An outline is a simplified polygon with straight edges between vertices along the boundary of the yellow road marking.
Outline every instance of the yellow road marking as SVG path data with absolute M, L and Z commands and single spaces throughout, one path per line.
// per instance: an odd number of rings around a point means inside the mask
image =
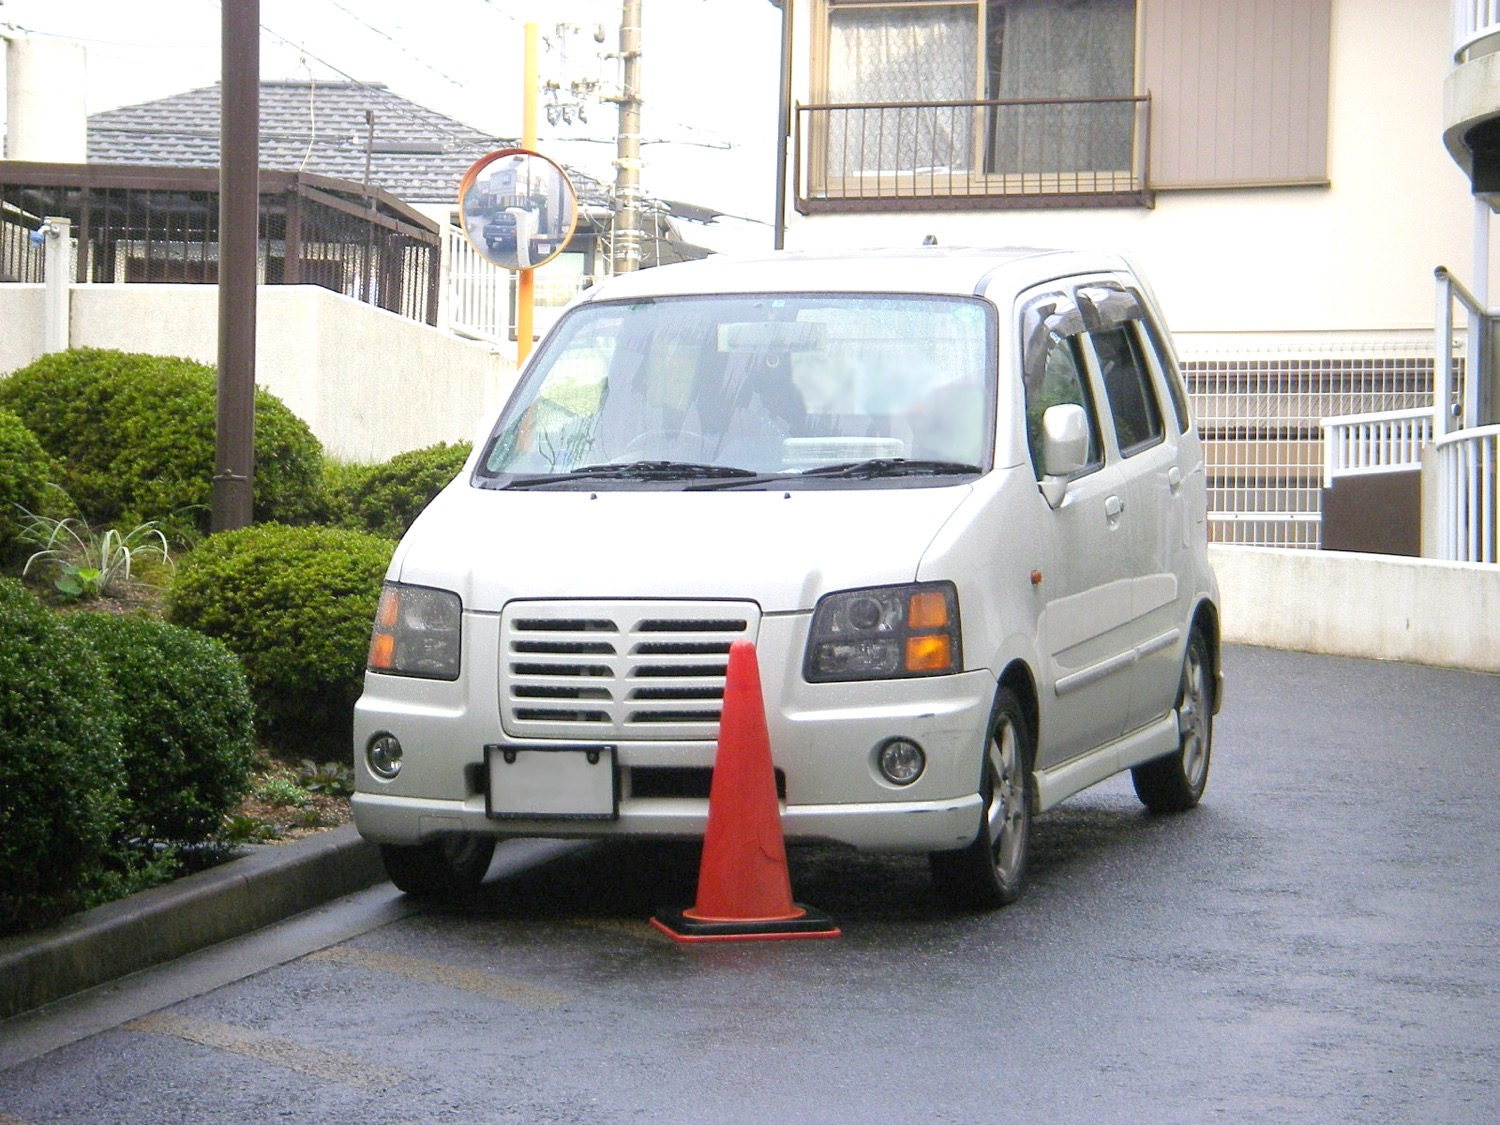
M 387 1066 L 377 1068 L 354 1056 L 312 1047 L 303 1043 L 272 1037 L 248 1028 L 167 1012 L 158 1012 L 123 1024 L 125 1030 L 178 1037 L 186 1041 L 248 1057 L 287 1069 L 362 1088 L 384 1089 L 408 1078 L 406 1074 Z
M 413 957 L 346 946 L 335 946 L 308 954 L 306 959 L 348 965 L 397 975 L 413 980 L 435 984 L 531 1007 L 552 1008 L 564 1003 L 568 997 L 561 991 L 492 974 Z
M 616 933 L 636 938 L 649 939 L 657 939 L 661 935 L 648 921 L 617 918 L 576 918 L 571 920 L 573 924 L 608 933 Z

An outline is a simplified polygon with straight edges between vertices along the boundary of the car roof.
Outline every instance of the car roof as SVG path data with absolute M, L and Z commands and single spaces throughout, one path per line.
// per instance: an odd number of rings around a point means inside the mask
M 1128 269 L 1128 262 L 1118 254 L 1023 247 L 995 248 L 922 246 L 918 247 L 809 252 L 805 251 L 776 251 L 755 255 L 716 254 L 701 260 L 658 267 L 613 276 L 588 291 L 585 301 L 722 293 L 810 292 L 880 292 L 973 295 L 997 286 L 1001 290 L 1014 290 L 1070 274 Z

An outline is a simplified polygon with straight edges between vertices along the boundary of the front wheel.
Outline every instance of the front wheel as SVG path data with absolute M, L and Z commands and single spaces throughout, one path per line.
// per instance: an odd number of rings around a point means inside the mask
M 495 838 L 474 834 L 459 834 L 439 837 L 416 845 L 380 845 L 381 856 L 388 878 L 403 892 L 416 896 L 447 899 L 459 899 L 471 895 L 477 890 L 489 868 L 495 848 Z
M 1206 787 L 1211 757 L 1214 702 L 1214 681 L 1209 645 L 1200 631 L 1194 630 L 1189 639 L 1183 665 L 1176 711 L 1179 733 L 1179 747 L 1176 752 L 1132 768 L 1132 781 L 1138 798 L 1153 813 L 1169 813 L 1185 811 L 1197 805 Z
M 980 785 L 984 814 L 975 839 L 968 847 L 958 851 L 930 853 L 929 862 L 934 884 L 942 895 L 959 906 L 976 909 L 992 909 L 1014 902 L 1023 892 L 1030 834 L 1031 812 L 1029 777 L 1032 749 L 1025 716 L 1014 694 L 1005 688 L 998 695 L 985 754 Z

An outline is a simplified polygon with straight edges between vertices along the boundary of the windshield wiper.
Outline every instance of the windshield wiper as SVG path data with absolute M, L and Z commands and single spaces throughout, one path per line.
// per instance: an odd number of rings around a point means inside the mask
M 520 477 L 514 479 L 501 486 L 508 488 L 525 488 L 543 486 L 581 480 L 622 480 L 667 481 L 755 477 L 757 474 L 750 470 L 731 466 L 660 460 L 643 460 L 628 463 L 588 465 L 563 473 Z
M 960 462 L 937 460 L 894 458 L 873 458 L 860 461 L 820 466 L 800 471 L 800 476 L 848 479 L 865 479 L 909 475 L 978 475 L 983 471 L 979 466 Z
M 772 473 L 749 474 L 725 480 L 715 480 L 686 486 L 687 491 L 733 489 L 764 484 L 784 485 L 809 477 L 825 479 L 870 479 L 906 476 L 979 475 L 984 471 L 978 466 L 966 463 L 946 461 L 896 458 L 876 458 L 859 461 L 820 466 L 808 469 L 787 469 Z

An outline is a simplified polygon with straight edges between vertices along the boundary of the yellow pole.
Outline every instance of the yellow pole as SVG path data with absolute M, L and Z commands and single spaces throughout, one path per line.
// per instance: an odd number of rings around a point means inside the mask
M 525 36 L 525 52 L 523 72 L 523 129 L 522 148 L 534 152 L 537 142 L 538 26 L 534 21 L 524 24 Z M 532 348 L 534 313 L 534 271 L 528 268 L 519 270 L 517 292 L 517 367 L 525 362 Z

